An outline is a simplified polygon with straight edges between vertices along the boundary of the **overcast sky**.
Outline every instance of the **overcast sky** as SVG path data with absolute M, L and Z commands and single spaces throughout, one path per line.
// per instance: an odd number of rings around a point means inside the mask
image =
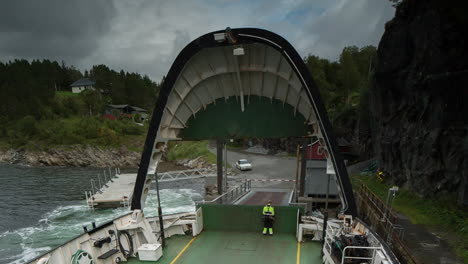
M 203 34 L 228 27 L 257 27 L 272 31 L 287 38 L 303 57 L 312 54 L 333 60 L 337 59 L 344 46 L 354 45 L 361 47 L 367 45 L 377 45 L 384 31 L 384 24 L 394 16 L 394 9 L 388 0 L 243 0 L 239 1 L 219 0 L 141 0 L 113 1 L 95 0 L 67 1 L 60 0 L 22 1 L 3 1 L 0 11 L 0 61 L 6 61 L 14 58 L 63 60 L 69 65 L 73 65 L 81 70 L 88 69 L 97 64 L 105 64 L 114 69 L 146 74 L 156 81 L 166 74 L 171 64 L 180 50 L 192 40 Z

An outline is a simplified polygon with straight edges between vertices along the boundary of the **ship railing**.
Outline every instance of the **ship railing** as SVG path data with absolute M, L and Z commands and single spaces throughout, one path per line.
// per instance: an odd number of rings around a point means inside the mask
M 360 213 L 362 218 L 370 217 L 374 217 L 375 226 L 374 229 L 376 233 L 380 235 L 391 249 L 398 259 L 407 263 L 419 263 L 408 248 L 403 240 L 405 235 L 405 230 L 403 226 L 398 224 L 398 218 L 393 210 L 386 205 L 381 199 L 366 186 L 362 184 L 358 191 L 356 196 L 360 202 Z
M 85 191 L 85 193 L 87 205 L 89 208 L 94 209 L 94 202 L 92 197 L 93 195 L 91 191 Z
M 370 263 L 374 263 L 374 259 L 376 254 L 376 252 L 378 249 L 383 250 L 383 247 L 374 247 L 356 246 L 346 246 L 343 250 L 342 255 L 341 264 L 344 264 L 346 260 L 346 259 L 361 260 L 370 260 Z M 360 256 L 358 257 L 347 255 L 346 256 L 346 251 L 350 249 L 361 249 L 372 250 L 372 257 L 364 257 Z
M 308 204 L 306 203 L 298 203 L 296 198 L 297 196 L 296 188 L 297 184 L 295 184 L 292 191 L 291 192 L 289 200 L 289 206 L 294 206 L 303 207 L 306 213 L 307 213 L 308 209 Z
M 383 246 L 347 246 L 343 249 L 342 254 L 341 263 L 349 263 L 345 260 L 363 260 L 364 263 L 373 263 L 374 259 L 376 255 L 376 251 L 380 249 L 384 252 Z M 338 237 L 341 232 L 342 227 L 338 228 L 334 228 L 332 225 L 328 225 L 325 231 L 326 233 L 324 244 L 324 248 L 329 256 L 332 256 L 332 244 L 335 237 Z M 365 256 L 356 256 L 346 255 L 347 251 L 352 249 L 361 249 L 372 250 L 372 254 Z
M 200 204 L 232 204 L 238 200 L 246 194 L 251 191 L 251 180 L 246 180 L 246 181 L 242 183 L 242 184 L 235 187 L 211 201 L 206 201 L 197 203 L 197 205 Z
M 337 236 L 339 229 L 335 228 L 330 225 L 327 225 L 327 227 L 325 231 L 326 233 L 324 244 L 325 244 L 324 246 L 327 251 L 329 255 L 331 255 L 332 247 L 331 243 L 333 242 L 333 238 L 336 236 Z
M 101 174 L 97 174 L 97 183 L 95 179 L 90 179 L 91 189 L 90 191 L 85 191 L 85 195 L 87 204 L 89 208 L 94 209 L 94 195 L 103 193 L 104 189 L 109 187 L 109 185 L 107 184 L 114 182 L 113 178 L 118 178 L 118 175 L 120 175 L 120 168 L 116 168 L 112 169 L 110 167 L 106 170 L 105 168 L 103 171 L 103 181 L 101 181 Z
M 158 181 L 172 181 L 184 179 L 199 178 L 203 177 L 216 176 L 217 172 L 215 167 L 211 168 L 199 168 L 187 170 L 176 171 L 172 171 L 160 173 L 157 173 L 158 179 Z

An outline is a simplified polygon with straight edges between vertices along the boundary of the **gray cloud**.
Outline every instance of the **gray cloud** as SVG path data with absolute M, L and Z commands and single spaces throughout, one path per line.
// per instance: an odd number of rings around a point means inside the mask
M 116 70 L 133 71 L 148 75 L 157 81 L 166 74 L 179 51 L 192 40 L 205 33 L 228 27 L 257 27 L 270 30 L 283 36 L 304 56 L 310 53 L 335 60 L 344 46 L 355 45 L 360 46 L 377 44 L 384 30 L 384 23 L 392 17 L 394 10 L 388 0 L 286 0 L 278 1 L 273 4 L 269 0 L 257 1 L 198 0 L 190 1 L 181 0 L 101 1 L 55 1 L 18 1 L 4 3 L 0 12 L 0 60 L 7 58 L 47 58 L 59 60 L 63 59 L 83 70 L 98 64 L 105 64 Z
M 0 10 L 0 59 L 25 58 L 30 59 L 37 58 L 62 59 L 75 61 L 87 56 L 97 48 L 98 40 L 109 30 L 112 19 L 116 11 L 111 1 L 70 1 L 53 0 L 49 1 L 7 1 L 2 3 Z
M 331 59 L 337 59 L 340 52 L 345 46 L 355 45 L 359 47 L 367 45 L 377 45 L 384 31 L 384 24 L 394 16 L 394 9 L 389 1 L 383 0 L 340 0 L 335 5 L 328 9 L 320 17 L 308 19 L 305 23 L 306 25 L 303 31 L 306 33 L 304 38 L 298 40 L 300 49 L 309 53 L 316 54 Z

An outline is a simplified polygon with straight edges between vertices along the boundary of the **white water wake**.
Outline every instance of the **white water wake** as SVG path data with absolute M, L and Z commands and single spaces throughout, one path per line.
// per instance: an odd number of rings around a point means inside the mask
M 99 225 L 129 212 L 128 209 L 120 208 L 116 209 L 94 210 L 88 209 L 84 201 L 80 201 L 78 205 L 61 206 L 45 214 L 38 222 L 35 226 L 28 227 L 2 233 L 0 233 L 0 264 L 4 264 L 8 263 L 17 264 L 25 263 L 30 260 L 65 242 L 82 233 L 84 224 L 90 228 L 92 221 Z M 199 200 L 202 198 L 200 194 L 190 189 L 164 189 L 160 191 L 163 214 L 169 214 L 185 212 L 191 212 L 195 210 L 195 205 L 194 200 Z M 151 190 L 146 203 L 145 212 L 145 216 L 157 216 L 157 206 L 156 191 Z

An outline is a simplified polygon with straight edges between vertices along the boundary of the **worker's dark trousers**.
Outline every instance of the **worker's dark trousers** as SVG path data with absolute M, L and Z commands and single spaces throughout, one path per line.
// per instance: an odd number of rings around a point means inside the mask
M 273 217 L 268 215 L 265 215 L 264 218 L 264 225 L 263 234 L 267 234 L 267 228 L 269 233 L 271 236 L 273 233 L 273 228 L 272 230 L 273 222 Z

